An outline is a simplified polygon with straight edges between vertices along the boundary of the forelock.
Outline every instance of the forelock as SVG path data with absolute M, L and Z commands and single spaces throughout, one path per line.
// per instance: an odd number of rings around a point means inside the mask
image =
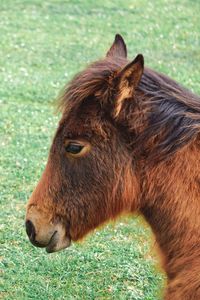
M 102 104 L 107 102 L 112 92 L 112 88 L 111 81 L 116 71 L 118 71 L 126 62 L 122 59 L 115 61 L 110 58 L 106 58 L 106 59 L 95 62 L 86 69 L 75 76 L 65 87 L 59 98 L 58 107 L 59 111 L 66 115 L 72 110 L 76 110 L 80 107 L 81 103 L 89 98 L 94 97 Z

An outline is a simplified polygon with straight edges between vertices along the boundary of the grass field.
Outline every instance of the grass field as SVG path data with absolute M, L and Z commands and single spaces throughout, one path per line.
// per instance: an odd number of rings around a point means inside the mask
M 24 228 L 25 204 L 43 169 L 47 158 L 48 151 L 59 117 L 55 112 L 55 99 L 63 85 L 79 70 L 89 62 L 103 56 L 113 40 L 115 33 L 119 32 L 123 35 L 128 45 L 130 59 L 138 53 L 144 53 L 145 63 L 151 67 L 169 75 L 195 92 L 200 94 L 200 4 L 198 0 L 157 0 L 153 1 L 139 0 L 60 1 L 24 0 L 0 0 L 0 154 L 0 299 L 24 300 L 29 299 L 41 300 L 66 299 L 113 299 L 158 300 L 164 281 L 163 275 L 156 269 L 157 261 L 154 251 L 154 243 L 150 242 L 151 233 L 148 227 L 144 227 L 140 218 L 122 218 L 115 224 L 110 224 L 87 238 L 83 241 L 62 252 L 47 255 L 44 250 L 35 248 L 28 242 Z

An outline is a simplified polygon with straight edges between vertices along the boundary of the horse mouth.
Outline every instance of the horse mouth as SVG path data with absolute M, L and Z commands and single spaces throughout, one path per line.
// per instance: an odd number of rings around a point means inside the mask
M 71 242 L 71 238 L 65 236 L 64 240 L 63 238 L 61 239 L 58 231 L 55 231 L 52 236 L 47 246 L 46 247 L 46 251 L 47 253 L 51 253 L 59 251 L 70 246 Z

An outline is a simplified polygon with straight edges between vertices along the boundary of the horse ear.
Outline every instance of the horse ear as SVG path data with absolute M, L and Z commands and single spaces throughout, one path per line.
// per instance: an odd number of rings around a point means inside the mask
M 144 67 L 144 59 L 142 54 L 138 54 L 134 60 L 123 68 L 117 75 L 115 79 L 117 83 L 116 90 L 117 88 L 118 94 L 117 92 L 117 97 L 115 105 L 115 109 L 114 114 L 116 118 L 118 116 L 122 106 L 123 102 L 128 98 L 129 98 L 133 97 L 134 93 L 140 82 L 143 73 Z
M 120 57 L 127 58 L 127 50 L 126 45 L 121 35 L 117 34 L 116 33 L 115 39 L 111 47 L 108 52 L 107 51 L 106 57 Z

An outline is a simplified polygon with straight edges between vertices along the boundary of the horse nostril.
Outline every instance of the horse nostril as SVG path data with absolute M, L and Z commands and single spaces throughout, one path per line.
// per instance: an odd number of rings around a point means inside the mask
M 36 231 L 35 233 L 35 228 L 33 224 L 30 220 L 27 220 L 25 224 L 26 228 L 26 232 L 28 236 L 31 241 L 35 241 Z

